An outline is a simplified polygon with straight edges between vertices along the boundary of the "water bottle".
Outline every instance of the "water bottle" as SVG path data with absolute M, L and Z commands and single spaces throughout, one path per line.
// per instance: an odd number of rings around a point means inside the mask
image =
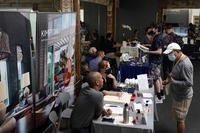
M 146 120 L 143 112 L 141 115 L 141 124 L 146 124 Z
M 121 81 L 121 76 L 120 71 L 119 69 L 117 76 L 117 81 L 120 85 Z
M 129 107 L 127 103 L 124 105 L 123 114 L 123 123 L 127 124 L 128 122 L 129 124 Z

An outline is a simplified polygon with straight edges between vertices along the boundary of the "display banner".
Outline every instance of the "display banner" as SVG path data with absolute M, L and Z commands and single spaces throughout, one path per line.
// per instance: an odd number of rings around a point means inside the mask
M 27 12 L 11 12 L 1 11 L 0 14 L 0 81 L 4 81 L 4 86 L 6 89 L 6 93 L 8 99 L 4 100 L 4 102 L 8 106 L 7 108 L 8 110 L 13 107 L 17 104 L 19 103 L 20 107 L 22 107 L 26 106 L 26 97 L 28 97 L 32 90 L 31 73 L 31 52 L 30 52 L 32 31 L 31 28 L 31 15 L 29 15 L 33 13 Z
M 19 104 L 19 110 L 33 103 L 31 93 L 34 92 L 34 96 L 37 102 L 49 95 L 53 95 L 57 91 L 65 91 L 70 93 L 72 100 L 73 98 L 74 90 L 75 56 L 74 52 L 75 48 L 76 14 L 74 13 L 45 13 L 23 12 L 14 12 L 0 11 L 0 77 L 0 81 L 4 82 L 3 86 L 5 91 L 5 96 L 2 96 L 3 102 L 8 106 L 8 110 L 13 108 L 15 105 Z
M 74 84 L 75 62 L 75 54 L 74 56 L 75 47 L 74 49 L 75 43 L 75 36 L 76 18 L 76 14 L 74 13 L 38 13 L 37 16 L 37 39 L 38 37 L 37 44 L 37 61 L 38 63 L 37 68 L 39 71 L 37 72 L 38 80 L 39 85 L 38 88 L 42 88 L 47 85 L 47 93 L 53 94 L 53 92 L 57 90 L 62 91 L 62 90 L 70 92 L 73 92 L 74 88 Z

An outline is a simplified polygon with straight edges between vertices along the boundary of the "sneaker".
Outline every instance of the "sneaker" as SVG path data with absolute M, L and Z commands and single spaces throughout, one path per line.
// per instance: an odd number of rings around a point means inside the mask
M 157 93 L 157 97 L 160 101 L 162 99 L 161 94 L 162 93 Z
M 161 100 L 165 100 L 165 95 L 164 95 L 160 97 L 163 99 Z
M 156 97 L 155 100 L 156 104 L 160 104 L 163 103 L 163 99 L 158 99 L 158 97 Z
M 164 90 L 161 90 L 160 92 L 161 96 L 162 96 L 166 95 L 164 94 Z

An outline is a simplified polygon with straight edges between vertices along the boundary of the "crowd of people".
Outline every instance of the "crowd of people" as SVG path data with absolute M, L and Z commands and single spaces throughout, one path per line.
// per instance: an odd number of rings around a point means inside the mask
M 172 96 L 173 101 L 172 105 L 172 109 L 175 117 L 177 121 L 177 133 L 184 133 L 185 127 L 185 119 L 187 115 L 192 99 L 193 95 L 193 66 L 190 60 L 181 50 L 181 46 L 183 42 L 178 35 L 173 32 L 173 27 L 170 25 L 165 26 L 164 28 L 160 25 L 154 25 L 147 28 L 145 32 L 148 43 L 143 44 L 148 47 L 149 47 L 149 51 L 143 51 L 144 53 L 149 55 L 149 64 L 150 68 L 148 76 L 153 79 L 154 87 L 156 92 L 156 96 L 158 100 L 163 100 L 165 93 L 165 88 L 166 90 L 168 85 Z M 81 131 L 85 131 L 90 132 L 91 123 L 93 119 L 97 118 L 100 114 L 106 115 L 110 115 L 112 111 L 103 109 L 103 95 L 111 95 L 120 96 L 123 94 L 119 92 L 113 92 L 118 85 L 115 76 L 112 72 L 114 66 L 119 66 L 119 62 L 114 65 L 113 66 L 112 58 L 117 62 L 116 51 L 121 45 L 120 45 L 113 40 L 111 33 L 108 33 L 105 40 L 103 42 L 99 37 L 97 33 L 98 32 L 94 32 L 91 47 L 86 58 L 85 62 L 82 63 L 81 69 L 81 73 L 83 78 L 83 82 L 87 82 L 88 85 L 84 86 L 77 97 L 71 119 L 72 125 L 72 129 L 73 133 L 80 133 Z M 90 105 L 89 107 L 86 105 Z
M 177 133 L 185 133 L 185 119 L 187 115 L 192 99 L 193 95 L 193 66 L 190 60 L 181 50 L 181 46 L 183 43 L 181 37 L 175 34 L 171 25 L 166 25 L 164 28 L 163 33 L 160 25 L 156 25 L 147 29 L 146 35 L 150 42 L 150 45 L 148 45 L 150 49 L 149 51 L 145 51 L 145 53 L 151 55 L 149 56 L 150 64 L 150 72 L 149 74 L 153 79 L 158 99 L 162 99 L 164 94 L 164 88 L 169 89 L 172 96 L 172 110 L 174 115 L 177 122 Z

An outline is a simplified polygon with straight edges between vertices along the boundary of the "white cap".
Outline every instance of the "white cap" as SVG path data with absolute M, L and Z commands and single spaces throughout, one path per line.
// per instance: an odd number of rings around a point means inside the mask
M 181 50 L 181 47 L 176 43 L 170 43 L 167 47 L 167 49 L 162 53 L 165 54 L 169 54 L 170 53 L 174 50 Z

